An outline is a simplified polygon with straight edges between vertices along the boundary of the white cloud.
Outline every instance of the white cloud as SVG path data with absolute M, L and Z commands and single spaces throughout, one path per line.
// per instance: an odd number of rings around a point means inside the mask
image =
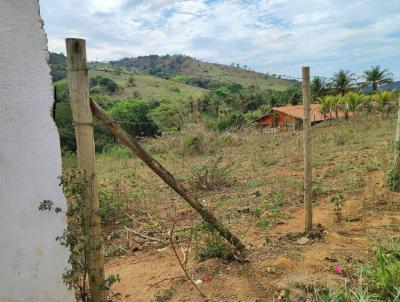
M 400 60 L 393 60 L 400 52 L 400 2 L 393 0 L 380 1 L 379 5 L 373 0 L 217 0 L 145 0 L 41 0 L 42 12 L 49 39 L 49 49 L 60 52 L 64 50 L 63 38 L 73 35 L 86 38 L 89 58 L 103 60 L 117 59 L 124 56 L 133 56 L 149 54 L 182 53 L 211 61 L 229 64 L 233 62 L 247 65 L 264 72 L 298 74 L 302 65 L 310 64 L 314 73 L 329 75 L 340 68 L 353 69 L 356 73 L 370 65 L 390 62 L 391 66 L 385 66 L 400 75 Z

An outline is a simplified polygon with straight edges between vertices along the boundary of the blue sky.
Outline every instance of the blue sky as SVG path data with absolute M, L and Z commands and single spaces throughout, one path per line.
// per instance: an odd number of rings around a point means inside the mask
M 207 61 L 227 64 L 236 63 L 249 66 L 253 69 L 261 72 L 299 76 L 302 65 L 309 65 L 313 75 L 331 76 L 335 72 L 342 68 L 359 74 L 372 65 L 379 65 L 393 72 L 396 79 L 400 79 L 400 0 L 174 0 L 40 0 L 42 16 L 48 36 L 50 51 L 65 52 L 64 39 L 68 37 L 78 37 L 87 39 L 88 54 L 89 60 L 110 60 L 141 55 L 156 54 L 185 54 Z

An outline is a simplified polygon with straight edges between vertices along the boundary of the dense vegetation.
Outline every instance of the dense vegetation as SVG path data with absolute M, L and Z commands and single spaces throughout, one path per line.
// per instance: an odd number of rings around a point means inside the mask
M 67 60 L 65 56 L 61 53 L 59 54 L 50 52 L 49 57 L 49 63 L 51 70 L 51 75 L 54 83 L 55 82 L 64 79 L 67 77 Z
M 286 81 L 286 87 L 275 88 L 262 82 L 260 86 L 231 78 L 228 73 L 235 71 L 238 78 L 243 72 L 252 74 L 255 84 L 259 80 L 260 74 L 233 66 L 204 63 L 193 58 L 181 55 L 163 56 L 152 55 L 144 57 L 125 59 L 108 63 L 90 63 L 90 95 L 99 102 L 132 135 L 143 137 L 155 136 L 170 132 L 176 132 L 193 123 L 202 124 L 210 130 L 222 131 L 228 129 L 238 129 L 248 125 L 261 116 L 269 112 L 271 107 L 300 104 L 302 95 L 299 83 Z M 392 95 L 388 92 L 375 92 L 379 85 L 392 83 L 392 74 L 386 70 L 381 70 L 378 65 L 363 73 L 361 85 L 357 84 L 355 75 L 348 71 L 341 70 L 329 80 L 314 76 L 311 84 L 313 101 L 321 104 L 322 113 L 330 118 L 337 116 L 338 111 L 353 112 L 357 110 L 368 110 L 377 109 L 388 115 L 393 108 L 396 94 Z M 50 64 L 55 85 L 56 91 L 56 106 L 55 119 L 60 131 L 61 143 L 65 150 L 74 150 L 75 145 L 71 114 L 68 102 L 68 89 L 66 80 L 61 78 L 65 77 L 66 67 L 66 58 L 61 54 L 50 54 Z M 100 127 L 95 126 L 97 151 L 103 151 L 115 145 L 115 140 Z M 360 94 L 360 90 L 368 86 L 372 87 L 373 95 Z M 273 77 L 262 75 L 263 81 L 272 79 Z M 158 90 L 160 94 L 153 94 Z

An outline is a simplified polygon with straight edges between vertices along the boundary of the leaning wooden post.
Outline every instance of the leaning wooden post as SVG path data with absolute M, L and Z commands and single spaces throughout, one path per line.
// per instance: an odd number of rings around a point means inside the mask
M 85 189 L 83 198 L 84 202 L 83 208 L 84 226 L 84 232 L 87 239 L 87 244 L 85 244 L 85 255 L 88 262 L 88 267 L 89 285 L 91 301 L 102 302 L 107 302 L 107 295 L 104 285 L 104 261 L 101 251 L 101 228 L 100 219 L 98 214 L 99 206 L 95 169 L 95 149 L 93 127 L 93 120 L 89 100 L 89 89 L 85 39 L 66 39 L 66 43 L 68 63 L 68 77 L 69 95 L 73 118 L 73 123 L 75 130 L 77 146 L 77 150 L 78 168 L 84 170 L 85 180 Z
M 187 189 L 177 181 L 171 173 L 166 169 L 148 153 L 142 147 L 135 138 L 129 135 L 128 133 L 118 126 L 116 122 L 110 117 L 107 114 L 95 101 L 91 100 L 90 101 L 92 112 L 96 119 L 116 137 L 120 139 L 122 143 L 132 150 L 135 155 L 137 156 L 154 172 L 167 184 L 176 192 L 208 223 L 239 252 L 243 254 L 245 251 L 245 246 L 239 238 L 237 237 L 214 216 L 208 209 L 189 193 Z
M 303 123 L 304 145 L 304 198 L 305 220 L 305 231 L 306 233 L 312 230 L 312 176 L 311 153 L 311 118 L 310 101 L 311 97 L 310 86 L 310 67 L 302 67 L 302 78 L 303 100 L 304 116 Z

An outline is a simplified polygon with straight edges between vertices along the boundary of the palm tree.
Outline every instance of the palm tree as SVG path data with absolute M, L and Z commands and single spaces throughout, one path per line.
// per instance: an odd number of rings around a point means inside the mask
M 337 74 L 336 72 L 333 77 L 331 82 L 332 88 L 339 92 L 341 96 L 344 96 L 349 89 L 351 85 L 355 80 L 354 74 L 349 71 L 340 70 Z
M 326 86 L 328 86 L 325 80 L 322 78 L 318 76 L 315 76 L 311 82 L 311 91 L 312 99 L 318 99 L 326 95 L 328 87 Z
M 355 92 L 357 93 L 351 92 L 350 92 L 346 94 L 345 99 L 345 103 L 350 111 L 353 112 L 355 111 L 358 105 L 362 103 L 364 97 L 361 93 Z
M 335 112 L 335 116 L 338 120 L 339 110 L 341 110 L 342 104 L 342 98 L 339 96 L 330 96 L 330 103 L 331 107 Z
M 364 71 L 362 78 L 363 78 L 365 82 L 364 83 L 365 86 L 372 85 L 372 89 L 374 93 L 377 91 L 379 85 L 393 83 L 393 74 L 386 69 L 381 70 L 380 65 L 375 65 L 377 66 L 371 66 L 371 69 L 369 70 Z
M 391 108 L 390 100 L 391 94 L 389 91 L 379 91 L 376 95 L 375 99 L 377 102 L 379 106 L 380 111 L 383 113 L 386 111 L 386 115 L 388 116 Z
M 321 114 L 323 114 L 325 120 L 327 116 L 327 115 L 330 111 L 330 98 L 329 96 L 326 96 L 318 98 L 318 101 L 320 105 L 320 110 Z

